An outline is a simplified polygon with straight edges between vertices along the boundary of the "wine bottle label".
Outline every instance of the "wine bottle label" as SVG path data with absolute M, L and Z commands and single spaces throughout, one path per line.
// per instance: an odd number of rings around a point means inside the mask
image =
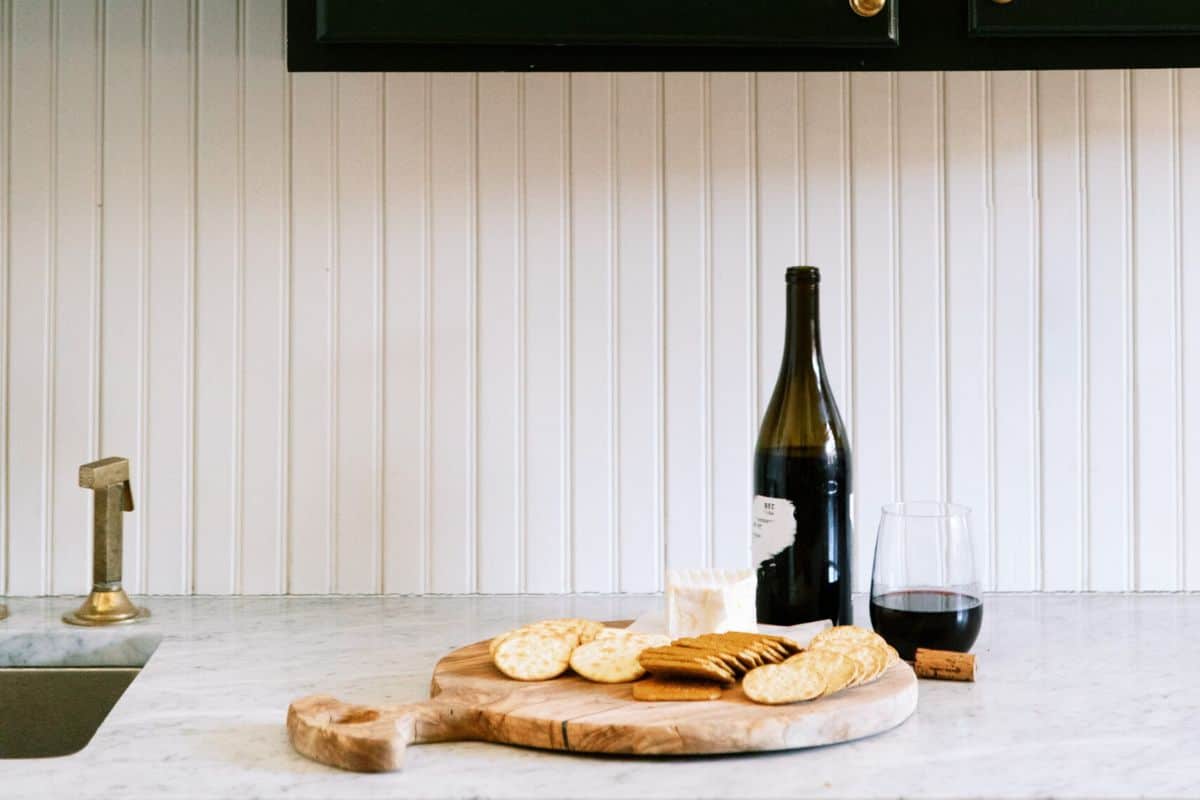
M 753 505 L 752 548 L 752 563 L 757 566 L 793 544 L 796 528 L 793 503 L 786 499 L 755 495 Z

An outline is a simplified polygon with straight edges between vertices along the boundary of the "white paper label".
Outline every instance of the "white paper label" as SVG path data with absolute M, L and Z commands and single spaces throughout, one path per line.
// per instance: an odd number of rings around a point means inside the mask
M 786 499 L 756 495 L 753 505 L 752 550 L 752 563 L 756 566 L 793 544 L 796 528 L 793 503 Z

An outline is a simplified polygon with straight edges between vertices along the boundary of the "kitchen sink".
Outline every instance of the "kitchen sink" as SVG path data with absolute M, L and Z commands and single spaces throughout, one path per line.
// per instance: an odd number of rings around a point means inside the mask
M 122 694 L 140 672 L 139 667 L 20 667 L 0 669 L 0 759 L 64 756 L 78 751 L 86 746 Z

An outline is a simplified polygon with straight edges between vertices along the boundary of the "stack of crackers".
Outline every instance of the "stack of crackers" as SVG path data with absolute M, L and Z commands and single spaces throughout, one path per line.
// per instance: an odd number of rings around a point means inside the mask
M 899 660 L 899 654 L 873 631 L 855 626 L 839 626 L 824 630 L 812 639 L 807 649 L 786 659 L 782 664 L 758 667 L 745 675 L 742 687 L 747 698 L 763 704 L 781 704 L 805 701 L 831 695 L 844 689 L 872 682 L 882 676 L 889 666 Z
M 783 637 L 755 633 L 727 632 L 678 639 L 666 646 L 647 649 L 640 654 L 639 661 L 649 672 L 657 676 L 691 679 L 712 680 L 726 685 L 732 684 L 749 671 L 765 664 L 779 664 L 790 656 L 800 652 L 800 647 L 794 642 Z
M 878 679 L 900 656 L 874 632 L 854 626 L 839 626 L 820 632 L 805 649 L 786 637 L 746 632 L 715 633 L 672 640 L 667 636 L 626 632 L 584 619 L 558 619 L 532 623 L 494 638 L 489 646 L 494 665 L 505 675 L 524 682 L 557 678 L 569 669 L 589 680 L 604 683 L 637 682 L 649 672 L 652 678 L 633 684 L 633 697 L 639 700 L 710 700 L 720 698 L 722 687 L 733 685 L 741 678 L 745 696 L 756 703 L 779 704 L 812 700 Z

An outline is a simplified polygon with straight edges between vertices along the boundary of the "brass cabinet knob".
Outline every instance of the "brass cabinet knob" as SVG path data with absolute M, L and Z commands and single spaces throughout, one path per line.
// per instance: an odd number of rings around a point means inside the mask
M 851 9 L 858 15 L 864 17 L 873 17 L 882 11 L 886 3 L 886 0 L 849 0 Z

